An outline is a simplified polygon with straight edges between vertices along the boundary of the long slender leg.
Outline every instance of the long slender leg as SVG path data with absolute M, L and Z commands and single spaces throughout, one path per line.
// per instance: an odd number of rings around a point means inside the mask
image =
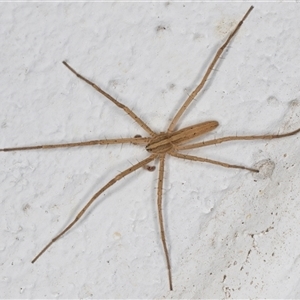
M 170 290 L 173 290 L 172 284 L 172 280 L 171 267 L 166 241 L 164 225 L 163 217 L 162 198 L 163 183 L 164 175 L 165 154 L 164 154 L 160 156 L 159 175 L 158 183 L 157 200 L 157 204 L 159 220 L 159 224 L 161 236 L 161 239 L 166 259 L 168 271 L 169 284 Z
M 148 163 L 154 160 L 157 156 L 155 153 L 147 158 L 136 164 L 127 169 L 120 173 L 112 179 L 96 193 L 93 196 L 86 204 L 77 215 L 73 221 L 59 234 L 50 241 L 38 254 L 32 261 L 33 264 L 50 246 L 68 231 L 73 227 L 87 210 L 96 199 L 106 190 L 113 185 L 119 180 L 123 178 L 133 172 L 142 167 Z
M 132 143 L 138 145 L 143 145 L 147 144 L 150 140 L 152 138 L 144 138 L 140 137 L 142 138 L 124 138 L 112 139 L 98 140 L 94 140 L 83 142 L 68 143 L 58 144 L 47 145 L 27 146 L 22 147 L 6 148 L 0 149 L 0 151 L 6 152 L 11 151 L 31 150 L 42 149 L 64 148 L 73 147 L 83 146 L 102 145 L 115 144 Z
M 204 162 L 213 164 L 228 168 L 231 168 L 242 169 L 254 172 L 259 172 L 259 170 L 238 165 L 234 165 L 223 162 L 218 161 L 200 157 L 183 154 L 177 153 L 178 152 L 174 152 L 169 155 L 173 155 L 172 156 L 184 159 L 194 161 Z
M 219 138 L 211 140 L 188 145 L 176 146 L 177 150 L 184 150 L 191 149 L 208 146 L 218 144 L 225 142 L 237 140 L 258 140 L 260 139 L 265 140 L 269 140 L 273 139 L 282 138 L 294 135 L 300 132 L 300 128 L 298 129 L 288 133 L 283 134 L 261 135 L 241 136 L 231 136 Z
M 168 129 L 168 132 L 172 132 L 174 129 L 179 119 L 199 92 L 201 91 L 205 84 L 214 67 L 219 59 L 224 50 L 237 32 L 254 7 L 252 6 L 251 6 L 240 22 L 237 25 L 234 30 L 229 36 L 225 42 L 219 49 L 215 55 L 206 72 L 203 78 L 200 83 L 183 104 L 171 122 Z
M 156 136 L 156 133 L 152 131 L 148 125 L 144 122 L 131 110 L 126 106 L 118 101 L 95 84 L 78 73 L 70 66 L 67 62 L 63 61 L 63 64 L 72 72 L 79 78 L 84 81 L 90 85 L 96 90 L 120 108 L 122 109 L 133 119 L 147 132 L 152 136 Z

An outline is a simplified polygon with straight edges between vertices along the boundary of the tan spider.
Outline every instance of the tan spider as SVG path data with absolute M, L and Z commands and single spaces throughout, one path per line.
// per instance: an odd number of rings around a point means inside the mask
M 157 196 L 157 204 L 159 224 L 162 243 L 167 266 L 169 285 L 170 290 L 173 290 L 171 268 L 164 226 L 162 206 L 162 194 L 165 164 L 165 159 L 167 155 L 183 159 L 200 162 L 204 162 L 228 168 L 244 169 L 253 172 L 259 172 L 259 170 L 248 167 L 238 165 L 234 165 L 223 162 L 181 153 L 180 150 L 185 150 L 213 145 L 236 140 L 252 140 L 281 138 L 293 135 L 299 132 L 300 128 L 294 131 L 284 134 L 262 135 L 234 136 L 229 136 L 191 144 L 186 144 L 191 140 L 196 138 L 215 129 L 218 125 L 218 121 L 209 121 L 197 124 L 178 130 L 175 129 L 179 120 L 194 99 L 204 86 L 220 57 L 247 17 L 254 7 L 252 5 L 222 46 L 218 50 L 199 84 L 186 100 L 173 118 L 168 128 L 167 132 L 156 133 L 131 110 L 104 91 L 95 84 L 78 73 L 64 60 L 63 64 L 78 77 L 90 85 L 109 100 L 122 109 L 148 133 L 149 137 L 141 137 L 139 136 L 127 138 L 95 140 L 83 142 L 33 146 L 6 148 L 0 149 L 1 152 L 14 151 L 44 149 L 86 146 L 130 143 L 136 145 L 145 146 L 146 150 L 151 154 L 148 157 L 120 173 L 104 185 L 101 189 L 97 191 L 79 212 L 72 222 L 61 232 L 50 241 L 36 256 L 32 261 L 33 263 L 56 241 L 74 226 L 94 202 L 102 193 L 121 179 L 141 168 L 145 168 L 152 169 L 146 166 L 155 159 L 159 159 L 158 183 Z

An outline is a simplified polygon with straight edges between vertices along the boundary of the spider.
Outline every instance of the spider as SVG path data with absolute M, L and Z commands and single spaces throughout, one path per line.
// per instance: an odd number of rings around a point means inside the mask
M 219 124 L 217 121 L 208 121 L 200 123 L 177 130 L 176 126 L 179 120 L 200 91 L 201 91 L 225 49 L 236 34 L 254 7 L 251 6 L 221 47 L 217 51 L 212 61 L 209 65 L 201 81 L 191 94 L 187 98 L 173 118 L 166 132 L 156 133 L 140 118 L 130 109 L 125 105 L 118 101 L 94 83 L 83 76 L 76 71 L 65 61 L 62 62 L 72 73 L 92 87 L 126 113 L 150 136 L 146 137 L 137 136 L 129 138 L 107 139 L 86 141 L 84 142 L 68 143 L 45 145 L 17 147 L 0 149 L 3 152 L 13 151 L 47 149 L 99 145 L 118 144 L 129 143 L 140 146 L 144 146 L 149 155 L 148 157 L 126 169 L 113 178 L 97 191 L 78 213 L 72 222 L 71 222 L 44 247 L 33 259 L 31 263 L 35 263 L 42 254 L 54 243 L 73 227 L 101 194 L 121 179 L 141 168 L 153 171 L 154 167 L 147 165 L 157 158 L 159 162 L 157 196 L 157 205 L 160 234 L 167 270 L 169 289 L 173 290 L 171 267 L 165 232 L 162 204 L 162 195 L 165 165 L 165 160 L 167 155 L 186 160 L 209 163 L 223 167 L 247 170 L 251 172 L 258 172 L 260 170 L 244 166 L 231 164 L 206 158 L 180 153 L 184 150 L 192 149 L 238 140 L 255 140 L 264 139 L 269 140 L 291 136 L 299 132 L 300 128 L 291 132 L 283 134 L 247 135 L 243 136 L 230 136 L 194 143 L 188 143 L 188 142 L 217 128 Z

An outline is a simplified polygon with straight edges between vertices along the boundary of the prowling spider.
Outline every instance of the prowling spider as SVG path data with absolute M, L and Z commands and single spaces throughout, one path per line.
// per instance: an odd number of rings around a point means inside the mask
M 165 165 L 165 159 L 167 155 L 187 160 L 208 163 L 228 168 L 233 168 L 247 170 L 253 172 L 259 172 L 259 170 L 252 168 L 239 165 L 230 164 L 223 162 L 181 153 L 180 151 L 213 145 L 236 140 L 254 140 L 265 139 L 269 140 L 291 136 L 299 132 L 300 128 L 291 132 L 283 134 L 259 135 L 237 136 L 229 136 L 191 144 L 186 143 L 217 128 L 219 124 L 217 121 L 209 121 L 193 125 L 179 130 L 174 130 L 179 120 L 196 96 L 203 88 L 223 52 L 226 48 L 254 7 L 252 5 L 224 43 L 216 53 L 212 61 L 208 67 L 200 83 L 189 96 L 172 119 L 166 132 L 156 133 L 130 109 L 108 94 L 95 84 L 78 73 L 65 61 L 63 63 L 69 70 L 96 90 L 117 106 L 122 109 L 142 128 L 148 133 L 149 137 L 145 137 L 137 136 L 129 138 L 94 140 L 84 142 L 47 145 L 29 146 L 0 149 L 1 152 L 60 148 L 129 143 L 136 145 L 143 146 L 150 154 L 148 157 L 123 171 L 106 183 L 102 188 L 98 190 L 79 212 L 71 223 L 50 241 L 36 256 L 32 261 L 33 263 L 54 243 L 75 225 L 100 195 L 118 181 L 137 170 L 143 168 L 153 171 L 153 167 L 149 167 L 149 163 L 156 159 L 159 160 L 157 200 L 158 217 L 161 239 L 162 244 L 167 267 L 169 286 L 170 290 L 173 290 L 171 267 L 164 226 L 162 203 L 162 195 Z

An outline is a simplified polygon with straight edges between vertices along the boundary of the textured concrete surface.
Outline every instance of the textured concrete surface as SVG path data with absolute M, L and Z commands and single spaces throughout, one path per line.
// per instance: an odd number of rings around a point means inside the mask
M 300 210 L 299 161 L 300 135 L 281 140 L 246 142 L 236 142 L 188 152 L 194 155 L 261 168 L 261 173 L 256 176 L 248 172 L 168 158 L 164 191 L 166 231 L 172 264 L 174 291 L 169 291 L 164 257 L 158 231 L 155 201 L 157 174 L 141 170 L 117 184 L 105 193 L 76 227 L 55 244 L 33 265 L 31 260 L 44 245 L 66 226 L 89 198 L 110 179 L 147 155 L 145 149 L 130 145 L 39 151 L 0 153 L 0 298 L 280 298 L 299 298 Z M 155 131 L 163 131 L 179 106 L 198 83 L 218 47 L 249 7 L 249 3 L 169 3 L 1 3 L 0 8 L 0 70 L 1 74 L 0 147 L 60 143 L 115 137 L 130 137 L 146 133 L 124 113 L 71 73 L 61 62 L 66 59 L 74 68 L 131 108 Z M 257 4 L 225 54 L 205 89 L 180 121 L 181 127 L 208 120 L 218 120 L 221 127 L 204 139 L 222 136 L 286 132 L 300 127 L 300 94 L 299 73 L 300 57 L 299 4 Z

